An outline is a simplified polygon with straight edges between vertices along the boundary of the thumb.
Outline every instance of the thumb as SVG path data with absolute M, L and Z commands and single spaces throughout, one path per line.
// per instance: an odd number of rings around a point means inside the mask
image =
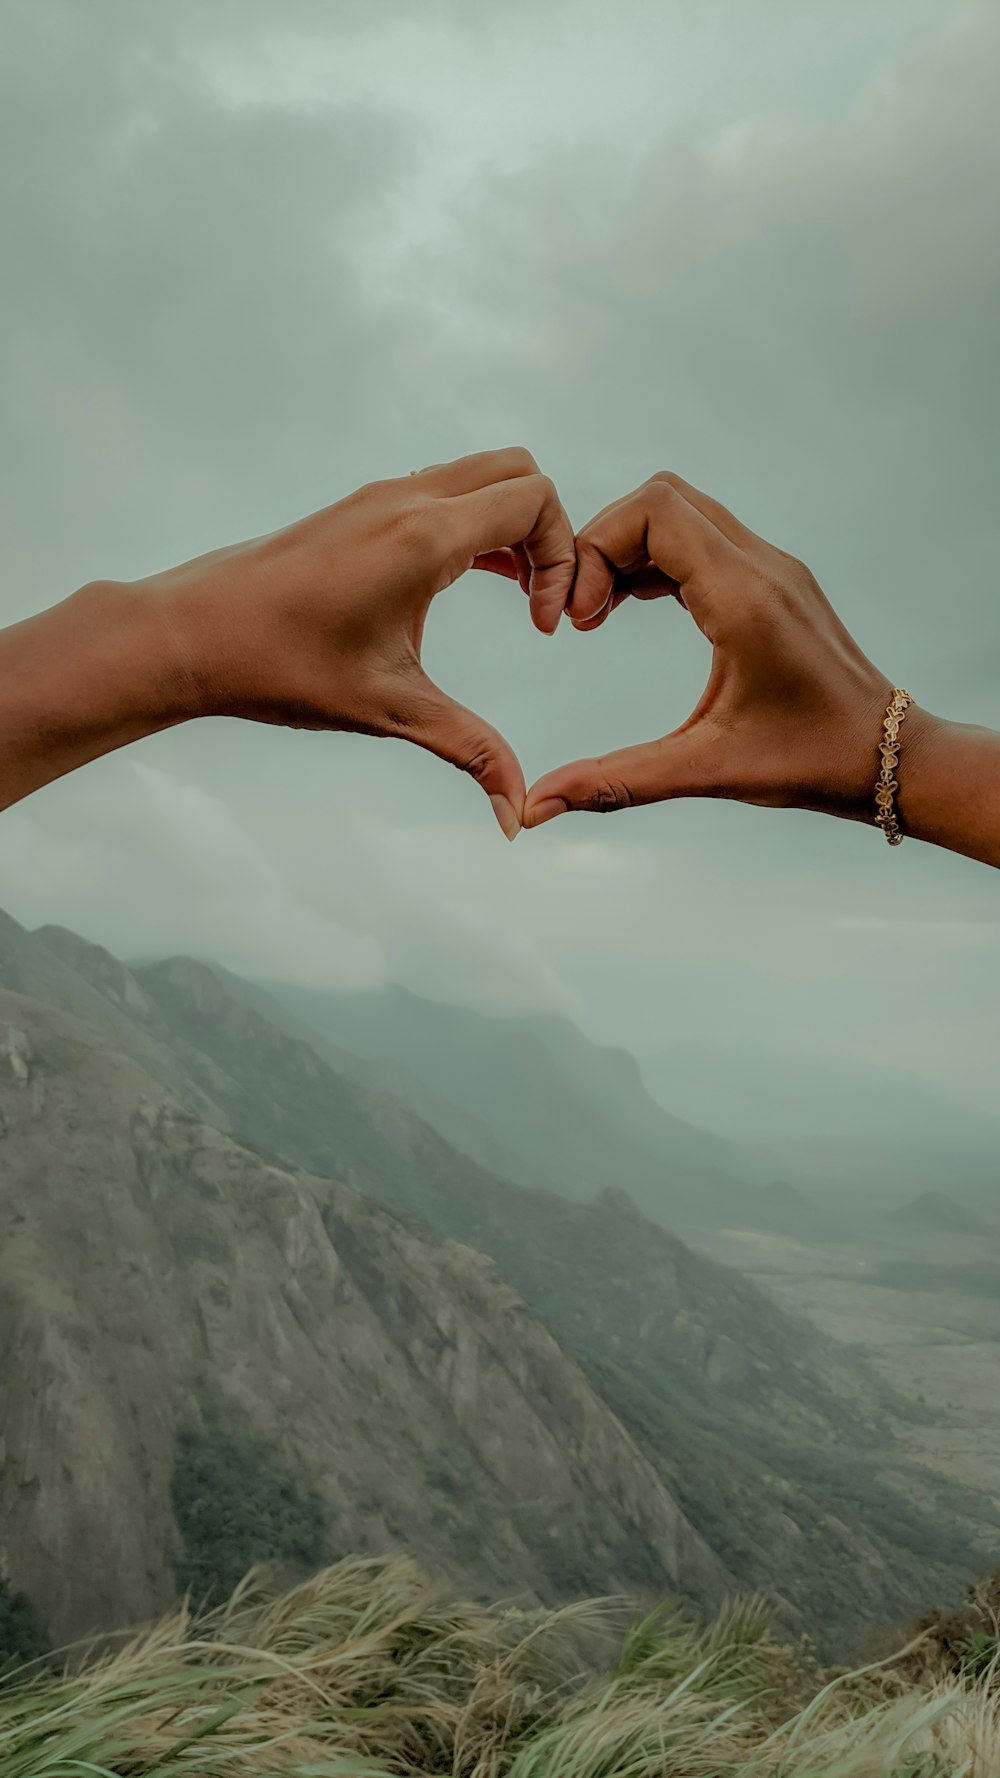
M 429 679 L 425 679 L 419 698 L 409 708 L 404 737 L 474 777 L 489 797 L 500 827 L 509 840 L 515 839 L 521 828 L 525 795 L 524 775 L 514 752 L 500 733 L 475 713 L 448 696 Z
M 524 828 L 536 827 L 558 815 L 571 811 L 605 812 L 685 796 L 708 794 L 705 763 L 697 732 L 693 729 L 677 731 L 660 739 L 612 752 L 602 757 L 580 760 L 558 768 L 536 782 L 528 792 L 523 815 Z

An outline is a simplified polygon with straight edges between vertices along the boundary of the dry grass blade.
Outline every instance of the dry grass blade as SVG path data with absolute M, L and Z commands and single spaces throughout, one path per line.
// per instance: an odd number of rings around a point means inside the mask
M 767 1611 L 755 1601 L 733 1601 L 706 1630 L 665 1609 L 634 1623 L 624 1636 L 618 1658 L 601 1677 L 581 1668 L 579 1636 L 610 1626 L 619 1607 L 607 1600 L 556 1612 L 504 1610 L 446 1600 L 408 1561 L 345 1561 L 276 1597 L 262 1574 L 250 1576 L 225 1607 L 198 1619 L 185 1609 L 66 1673 L 36 1670 L 0 1687 L 0 1778 L 444 1778 L 1000 1778 L 1000 1700 L 995 1663 L 974 1682 L 916 1686 L 909 1676 L 884 1679 L 883 1664 L 824 1681 L 790 1649 L 771 1640 Z M 803 1696 L 809 1699 L 775 1727 L 775 1692 Z

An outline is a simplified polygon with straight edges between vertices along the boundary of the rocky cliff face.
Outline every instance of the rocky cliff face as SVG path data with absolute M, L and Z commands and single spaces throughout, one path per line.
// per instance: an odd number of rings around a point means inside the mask
M 535 1597 L 565 1592 L 567 1559 L 577 1561 L 579 1591 L 641 1587 L 718 1594 L 727 1577 L 623 1429 L 556 1343 L 482 1257 L 456 1243 L 419 1235 L 349 1189 L 269 1164 L 184 1108 L 132 1058 L 115 1051 L 83 1021 L 22 995 L 0 993 L 0 1537 L 12 1583 L 28 1590 L 59 1639 L 151 1614 L 173 1598 L 176 1533 L 169 1490 L 178 1439 L 215 1400 L 279 1449 L 322 1498 L 335 1549 L 379 1552 L 402 1547 L 461 1585 Z

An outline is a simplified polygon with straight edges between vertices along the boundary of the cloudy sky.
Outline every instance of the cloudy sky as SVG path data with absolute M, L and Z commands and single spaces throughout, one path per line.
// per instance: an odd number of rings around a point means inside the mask
M 1 621 L 14 621 L 96 576 L 133 577 L 290 521 L 371 479 L 497 444 L 526 443 L 558 483 L 575 522 L 657 469 L 675 468 L 811 566 L 872 657 L 928 707 L 964 720 L 1000 723 L 1000 521 L 996 496 L 1000 269 L 1000 13 L 990 0 L 615 0 L 45 0 L 4 0 L 0 97 Z M 998 878 L 985 867 L 816 816 L 696 803 L 565 819 L 507 846 L 474 784 L 402 744 L 210 722 L 165 734 L 57 784 L 2 817 L 0 902 L 26 924 L 58 919 L 128 955 L 184 949 L 260 975 L 351 986 L 389 981 L 490 1008 L 556 1008 L 643 1055 L 719 1044 L 730 1059 L 748 1045 L 875 1068 L 889 1062 L 963 1101 L 990 1104 L 1000 1035 Z M 539 638 L 510 586 L 473 575 L 436 603 L 427 632 L 428 669 L 507 732 L 531 778 L 562 760 L 667 731 L 692 707 L 706 674 L 705 645 L 672 604 L 627 606 L 599 633 Z

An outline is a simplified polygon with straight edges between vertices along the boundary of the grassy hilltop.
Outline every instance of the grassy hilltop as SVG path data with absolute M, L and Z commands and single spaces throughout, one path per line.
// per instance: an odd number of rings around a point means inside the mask
M 1000 1687 L 995 1685 L 997 1588 L 983 1588 L 962 1613 L 928 1619 L 906 1651 L 858 1673 L 819 1670 L 805 1643 L 787 1647 L 772 1637 L 765 1611 L 754 1601 L 732 1603 L 702 1630 L 666 1610 L 628 1624 L 620 1602 L 598 1601 L 554 1611 L 488 1608 L 444 1600 L 411 1563 L 344 1561 L 285 1594 L 268 1592 L 250 1577 L 225 1606 L 200 1619 L 182 1608 L 150 1631 L 64 1669 L 43 1660 L 0 1683 L 0 1778 L 152 1778 L 188 1774 L 347 1778 L 460 1774 L 473 1778 L 992 1778 L 1000 1768 Z

